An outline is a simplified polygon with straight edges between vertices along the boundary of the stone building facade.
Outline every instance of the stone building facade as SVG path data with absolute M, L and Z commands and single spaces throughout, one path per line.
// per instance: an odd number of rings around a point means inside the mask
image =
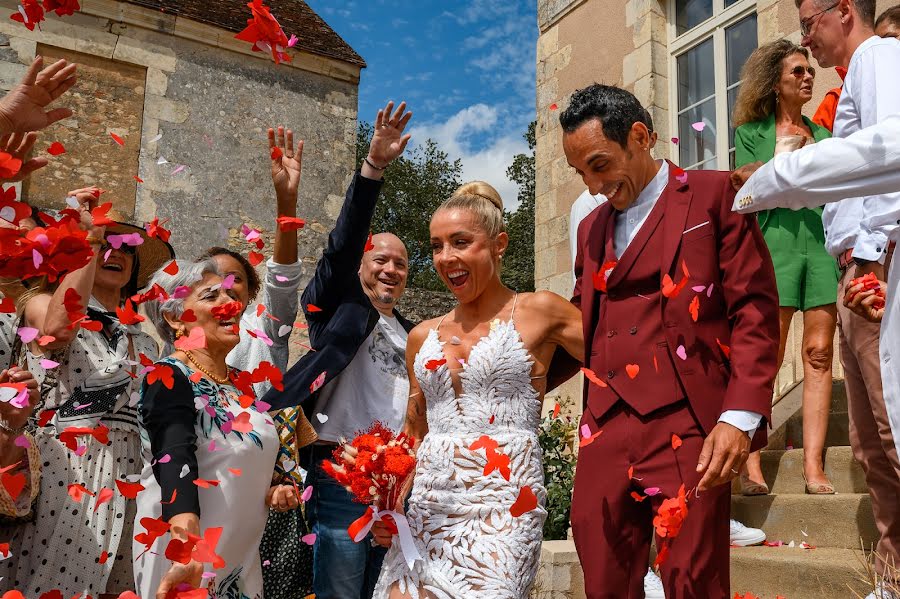
M 747 56 L 761 44 L 785 37 L 799 43 L 799 25 L 794 0 L 538 0 L 539 39 L 537 49 L 536 208 L 536 286 L 568 296 L 572 286 L 568 214 L 575 199 L 586 189 L 580 179 L 568 165 L 562 149 L 558 115 L 575 89 L 597 82 L 629 88 L 649 110 L 660 138 L 654 154 L 659 158 L 667 158 L 685 168 L 731 169 L 733 150 L 733 130 L 728 119 L 739 85 L 739 72 Z M 785 393 L 803 379 L 800 351 L 802 320 L 796 315 L 786 357 L 775 386 L 777 394 Z M 810 117 L 827 90 L 841 84 L 834 70 L 819 69 L 812 101 L 805 106 Z M 579 397 L 580 382 L 570 383 L 561 393 Z M 878 12 L 893 4 L 890 0 L 878 0 Z M 707 127 L 699 133 L 690 126 L 703 121 Z M 836 376 L 842 376 L 837 356 L 834 364 Z
M 311 272 L 338 213 L 354 167 L 359 75 L 365 61 L 301 0 L 270 3 L 287 35 L 296 34 L 300 42 L 290 51 L 293 61 L 275 66 L 270 54 L 252 52 L 250 44 L 233 39 L 251 16 L 245 0 L 199 0 L 81 1 L 82 10 L 67 18 L 51 15 L 32 32 L 7 17 L 18 9 L 15 0 L 0 0 L 0 89 L 7 90 L 18 81 L 37 53 L 49 60 L 64 57 L 79 63 L 79 81 L 61 104 L 75 109 L 75 115 L 43 131 L 34 152 L 43 154 L 52 141 L 61 141 L 67 150 L 23 184 L 23 197 L 41 206 L 61 207 L 68 190 L 95 184 L 108 191 L 103 197 L 129 220 L 140 224 L 157 217 L 169 220 L 173 244 L 180 257 L 192 257 L 211 245 L 229 245 L 246 253 L 250 246 L 239 235 L 242 222 L 271 234 L 276 224 L 266 129 L 281 124 L 294 129 L 296 137 L 306 141 L 298 212 L 309 224 L 300 234 L 300 256 Z M 125 145 L 118 145 L 111 134 L 119 136 Z

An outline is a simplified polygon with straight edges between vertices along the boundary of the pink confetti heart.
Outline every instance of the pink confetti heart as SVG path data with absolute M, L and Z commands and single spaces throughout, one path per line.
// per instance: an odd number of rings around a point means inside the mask
M 645 495 L 650 496 L 654 496 L 659 494 L 661 490 L 657 487 L 649 487 L 651 488 L 646 488 L 644 491 Z
M 35 269 L 39 268 L 43 261 L 43 256 L 36 249 L 32 249 L 32 254 L 33 262 Z
M 301 537 L 301 541 L 306 544 L 311 546 L 315 543 L 316 537 L 317 536 L 315 533 L 310 533 Z
M 589 425 L 585 424 L 583 424 L 580 429 L 582 437 L 589 438 L 591 435 L 591 433 Z
M 686 360 L 687 358 L 686 350 L 684 346 L 680 344 L 676 350 L 676 355 L 683 360 Z
M 707 290 L 707 297 L 711 297 L 713 290 L 714 284 L 710 284 Z
M 679 138 L 677 137 L 672 137 L 671 140 L 673 144 L 677 145 L 679 142 Z
M 178 174 L 185 170 L 186 166 L 187 165 L 180 165 L 174 169 L 171 174 L 171 176 L 177 175 Z
M 268 412 L 272 405 L 262 400 L 256 400 L 254 405 L 257 411 L 261 413 Z
M 158 461 L 158 463 L 163 464 L 165 464 L 170 462 L 172 458 L 169 454 L 165 454 L 165 455 L 161 457 Z
M 303 491 L 301 495 L 301 501 L 305 503 L 306 502 L 311 498 L 313 491 L 313 486 L 307 486 Z
M 191 288 L 187 286 L 178 286 L 174 291 L 172 295 L 173 299 L 182 299 L 188 296 L 191 292 Z
M 39 335 L 39 330 L 35 328 L 29 327 L 18 327 L 17 333 L 23 343 L 29 343 L 35 339 Z
M 679 183 L 683 185 L 687 183 L 688 177 L 687 173 L 686 172 L 680 175 L 676 175 L 676 180 L 680 182 Z
M 203 579 L 209 579 L 217 577 L 215 572 L 204 572 L 201 577 Z
M 14 444 L 19 447 L 26 448 L 30 448 L 31 444 L 30 440 L 24 435 L 20 435 L 15 439 Z
M 296 35 L 292 34 L 289 39 L 288 42 L 288 47 L 293 47 L 299 42 L 299 38 Z
M 266 567 L 270 566 L 271 562 L 267 559 L 262 562 L 262 566 L 265 567 Z
M 233 288 L 235 281 L 235 274 L 228 274 L 223 280 L 221 284 L 221 288 L 228 290 Z
M 208 446 L 208 451 L 210 452 L 214 452 L 219 450 L 220 449 L 216 446 L 215 439 L 211 440 Z
M 59 363 L 55 361 L 45 358 L 40 360 L 40 364 L 43 369 L 48 370 L 58 367 Z
M 112 248 L 109 248 L 104 254 L 103 261 L 106 262 L 107 262 L 111 254 L 112 250 Z
M 287 277 L 283 275 L 276 275 L 275 277 L 278 282 L 285 282 L 289 280 L 289 277 Z
M 87 449 L 87 445 L 78 445 L 75 450 L 74 453 L 78 456 L 80 457 L 84 455 Z
M 695 292 L 700 293 L 706 290 L 706 286 L 700 285 L 702 286 L 696 286 L 692 287 L 692 290 Z
M 697 132 L 701 132 L 705 129 L 706 125 L 704 122 L 701 121 L 699 122 L 692 123 L 691 127 Z

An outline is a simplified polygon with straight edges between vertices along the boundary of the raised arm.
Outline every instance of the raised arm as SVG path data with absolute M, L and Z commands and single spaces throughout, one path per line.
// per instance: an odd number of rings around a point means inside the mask
M 91 209 L 97 206 L 96 188 L 85 188 L 68 193 L 79 201 L 82 227 L 89 231 L 88 238 L 95 252 L 89 263 L 85 266 L 66 275 L 52 294 L 40 294 L 30 298 L 24 308 L 25 322 L 30 326 L 38 329 L 40 336 L 51 336 L 56 339 L 42 347 L 51 350 L 66 347 L 74 338 L 78 332 L 71 325 L 69 313 L 65 305 L 65 296 L 69 289 L 74 290 L 81 299 L 81 309 L 85 310 L 91 296 L 95 276 L 103 257 L 99 249 L 104 240 L 105 227 L 92 225 Z
M 368 155 L 348 189 L 344 203 L 313 277 L 302 296 L 302 307 L 312 328 L 315 321 L 328 320 L 351 286 L 359 284 L 358 271 L 370 229 L 378 195 L 381 189 L 383 172 L 391 162 L 401 155 L 411 136 L 403 132 L 412 115 L 403 103 L 393 112 L 393 102 L 389 102 L 386 108 L 378 113 Z M 314 304 L 322 312 L 309 312 L 308 305 Z
M 47 111 L 47 106 L 71 88 L 76 83 L 76 65 L 62 59 L 42 70 L 43 58 L 38 56 L 33 61 L 22 80 L 5 96 L 0 101 L 0 134 L 21 133 L 40 130 L 73 114 L 69 108 L 58 108 Z

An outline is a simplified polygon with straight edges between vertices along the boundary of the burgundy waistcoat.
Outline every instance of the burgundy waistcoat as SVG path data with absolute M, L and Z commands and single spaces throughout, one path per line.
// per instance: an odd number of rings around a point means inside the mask
M 664 192 L 608 277 L 606 293 L 601 292 L 595 309 L 599 310 L 589 361 L 590 368 L 609 386 L 589 385 L 587 404 L 594 416 L 599 418 L 621 399 L 643 415 L 686 398 L 673 363 L 675 352 L 669 348 L 663 326 L 661 300 L 661 256 L 663 252 L 663 229 L 660 225 L 665 211 L 667 196 Z M 616 260 L 613 242 L 615 215 L 608 219 L 605 236 L 603 264 Z

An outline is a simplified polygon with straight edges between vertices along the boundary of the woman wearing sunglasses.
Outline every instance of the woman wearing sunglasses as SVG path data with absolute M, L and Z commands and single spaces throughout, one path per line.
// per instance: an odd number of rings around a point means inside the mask
M 802 351 L 804 382 L 802 416 L 803 422 L 804 473 L 807 494 L 834 494 L 834 489 L 823 469 L 823 454 L 831 399 L 833 342 L 836 326 L 836 301 L 839 272 L 833 258 L 826 252 L 821 208 L 794 210 L 777 208 L 758 213 L 759 222 L 774 262 L 780 305 L 780 334 L 779 365 L 783 360 L 788 332 L 793 315 L 798 310 L 803 311 L 803 332 Z M 767 162 L 777 154 L 791 151 L 831 136 L 829 132 L 802 115 L 802 108 L 812 98 L 815 69 L 810 66 L 808 51 L 785 39 L 759 47 L 748 59 L 742 71 L 742 83 L 735 105 L 733 119 L 735 126 L 735 168 L 754 162 Z M 761 472 L 759 452 L 751 455 L 741 476 L 742 492 L 746 495 L 761 495 L 770 492 Z
M 151 363 L 159 357 L 156 341 L 141 329 L 135 306 L 126 300 L 147 284 L 152 274 L 175 257 L 170 245 L 127 223 L 96 224 L 90 211 L 97 206 L 100 191 L 94 187 L 68 193 L 78 200 L 81 223 L 95 254 L 89 263 L 50 286 L 46 282 L 33 286 L 18 299 L 19 309 L 25 314 L 18 333 L 25 344 L 28 367 L 40 384 L 41 402 L 34 411 L 39 424 L 34 436 L 42 467 L 40 489 L 33 521 L 17 527 L 9 541 L 18 559 L 16 571 L 8 573 L 4 583 L 30 597 L 54 588 L 67 597 L 84 594 L 101 598 L 133 589 L 132 537 L 136 502 L 127 498 L 130 483 L 140 475 L 142 465 L 140 432 L 136 406 L 143 362 Z

